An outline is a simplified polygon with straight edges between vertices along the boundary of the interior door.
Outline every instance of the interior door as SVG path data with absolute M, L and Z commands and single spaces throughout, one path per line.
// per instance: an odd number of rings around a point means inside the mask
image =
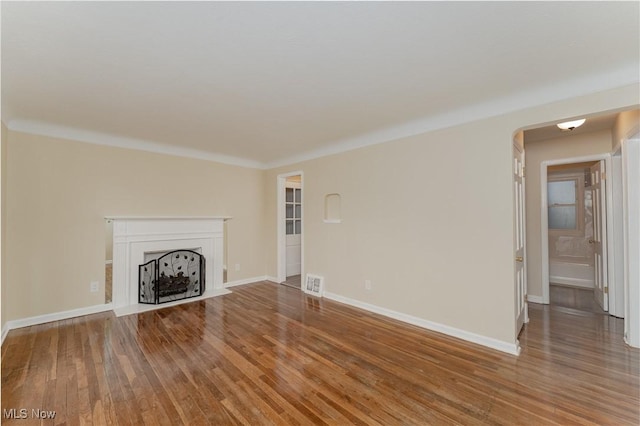
M 514 192 L 514 224 L 515 272 L 514 281 L 515 285 L 516 329 L 518 333 L 528 320 L 526 268 L 525 241 L 525 230 L 524 173 L 524 150 L 517 144 L 513 144 L 513 170 L 514 174 L 513 178 Z
M 588 242 L 593 245 L 594 253 L 594 266 L 595 272 L 594 283 L 594 297 L 599 306 L 605 311 L 608 311 L 608 295 L 607 274 L 607 249 L 606 220 L 606 185 L 604 184 L 605 174 L 605 162 L 602 160 L 591 167 L 591 185 L 593 216 L 593 239 Z
M 299 182 L 287 182 L 285 189 L 285 204 L 286 262 L 286 276 L 288 277 L 301 274 L 301 244 L 302 222 L 302 190 Z

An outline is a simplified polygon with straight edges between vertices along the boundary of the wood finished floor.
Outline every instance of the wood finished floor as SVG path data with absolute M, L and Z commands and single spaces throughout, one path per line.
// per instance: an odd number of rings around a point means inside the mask
M 326 300 L 315 299 L 289 287 L 264 282 L 233 288 L 233 294 L 135 315 L 116 318 L 109 312 L 10 331 L 2 348 L 2 409 L 38 408 L 57 411 L 56 417 L 41 424 L 146 424 L 151 425 L 246 424 L 339 424 L 383 425 L 444 424 L 587 424 L 638 425 L 640 421 L 640 351 L 623 345 L 621 319 L 553 306 L 530 305 L 531 321 L 521 333 L 522 354 L 515 357 Z M 40 424 L 35 420 L 4 420 L 3 425 Z
M 281 284 L 289 286 L 294 288 L 301 289 L 301 275 L 299 274 L 287 277 L 285 281 Z
M 593 289 L 581 288 L 555 284 L 550 284 L 550 303 L 551 305 L 584 311 L 591 312 L 595 314 L 608 315 L 595 301 Z
M 106 264 L 105 267 L 105 303 L 110 303 L 112 300 L 112 264 Z

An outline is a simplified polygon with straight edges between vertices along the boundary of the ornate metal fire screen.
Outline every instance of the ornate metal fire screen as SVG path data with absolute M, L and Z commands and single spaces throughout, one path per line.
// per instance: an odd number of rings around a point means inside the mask
M 152 304 L 159 304 L 199 296 L 205 291 L 205 257 L 196 252 L 189 250 L 177 250 L 165 254 L 156 260 L 152 260 L 139 266 L 139 303 Z

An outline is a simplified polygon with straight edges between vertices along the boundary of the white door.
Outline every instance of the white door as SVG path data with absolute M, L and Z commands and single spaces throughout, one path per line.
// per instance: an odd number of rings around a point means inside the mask
M 299 182 L 287 182 L 285 189 L 285 214 L 286 274 L 287 277 L 301 274 L 301 244 L 302 222 L 302 190 Z
M 514 256 L 515 268 L 515 274 L 514 278 L 515 288 L 516 330 L 518 334 L 524 324 L 528 321 L 527 292 L 526 272 L 525 239 L 525 225 L 524 178 L 524 152 L 522 148 L 515 143 L 513 146 L 513 170 L 514 174 L 513 178 L 514 192 L 514 244 L 515 252 Z
M 591 167 L 591 185 L 593 216 L 593 239 L 589 241 L 594 247 L 595 284 L 594 289 L 594 296 L 597 303 L 604 311 L 608 311 L 607 259 L 606 210 L 606 185 L 604 184 L 605 174 L 605 162 L 602 160 Z

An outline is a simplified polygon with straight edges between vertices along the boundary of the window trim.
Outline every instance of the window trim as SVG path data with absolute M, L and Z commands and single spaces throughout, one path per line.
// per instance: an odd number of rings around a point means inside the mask
M 548 217 L 550 209 L 554 207 L 548 203 L 548 185 L 553 182 L 568 181 L 574 180 L 576 187 L 576 200 L 575 204 L 576 208 L 576 228 L 570 229 L 560 229 L 552 228 L 547 220 L 547 224 L 549 235 L 585 236 L 585 218 L 584 191 L 586 191 L 584 173 L 574 172 L 572 173 L 559 173 L 549 174 L 547 178 L 547 217 Z M 569 206 L 574 204 L 564 204 L 561 206 Z

